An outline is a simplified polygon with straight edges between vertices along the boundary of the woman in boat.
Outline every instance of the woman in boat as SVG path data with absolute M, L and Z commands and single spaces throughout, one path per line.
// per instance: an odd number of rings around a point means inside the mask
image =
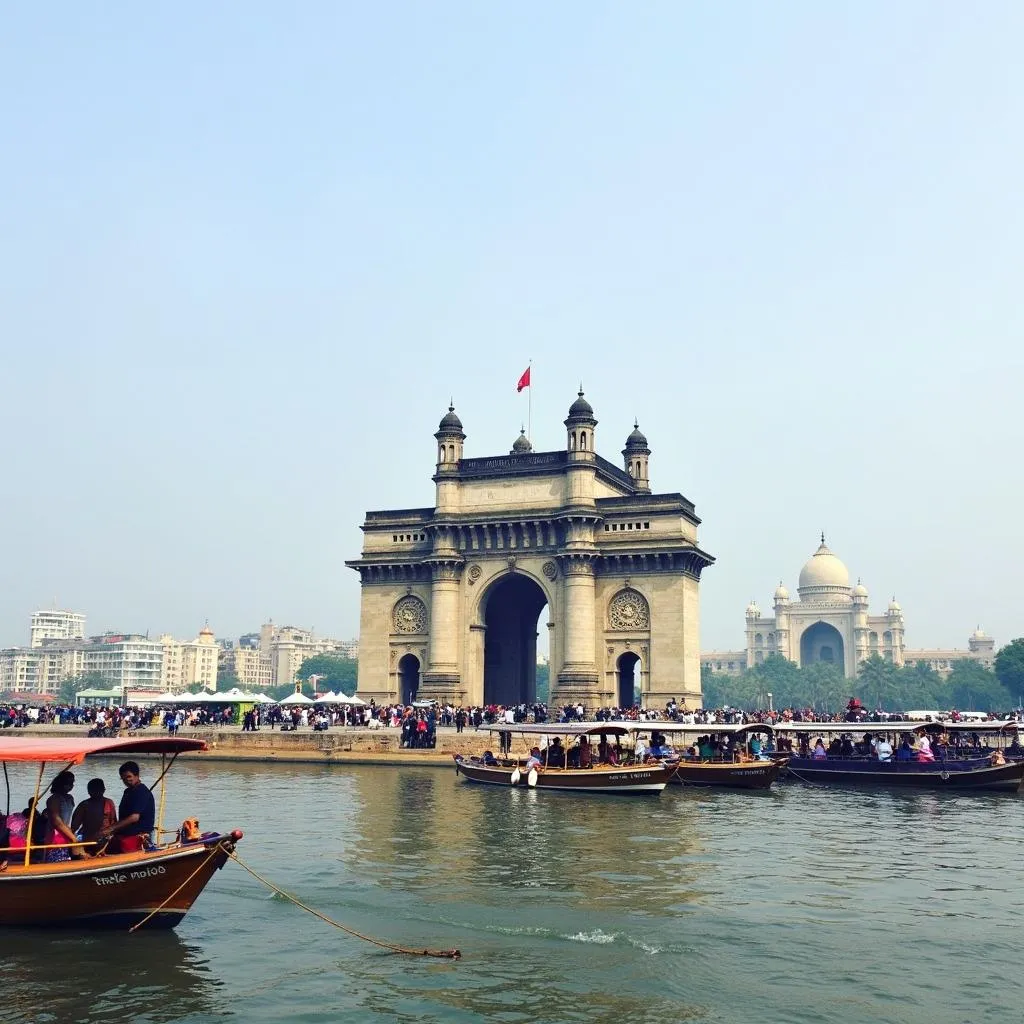
M 827 755 L 826 749 L 824 743 L 823 738 L 819 736 L 815 742 L 812 757 L 815 759 L 826 759 Z
M 916 755 L 916 760 L 920 762 L 932 762 L 936 759 L 931 749 L 931 745 L 927 735 L 922 734 L 918 741 Z
M 55 862 L 68 860 L 72 858 L 80 859 L 86 856 L 81 847 L 73 845 L 79 842 L 70 826 L 75 806 L 71 792 L 74 786 L 75 776 L 69 771 L 62 771 L 55 778 L 50 788 L 51 794 L 46 803 L 46 814 L 48 823 L 47 845 L 57 847 L 46 851 L 44 858 L 45 862 Z

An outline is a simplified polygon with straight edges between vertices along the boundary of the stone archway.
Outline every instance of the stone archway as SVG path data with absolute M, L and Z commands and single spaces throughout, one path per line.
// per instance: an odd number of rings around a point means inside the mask
M 399 661 L 398 668 L 400 683 L 400 702 L 404 705 L 410 705 L 415 699 L 419 688 L 421 675 L 421 667 L 419 659 L 414 655 L 410 653 L 403 656 Z
M 481 602 L 481 615 L 485 628 L 483 686 L 483 703 L 501 705 L 532 703 L 536 700 L 536 673 L 538 620 L 548 601 L 546 594 L 538 583 L 521 572 L 500 576 L 492 583 Z
M 636 691 L 640 685 L 639 670 L 640 658 L 635 652 L 627 651 L 620 656 L 617 662 L 617 679 L 616 702 L 618 707 L 624 709 L 632 708 L 636 699 Z
M 821 663 L 835 665 L 845 676 L 845 652 L 843 638 L 835 627 L 820 620 L 804 631 L 800 640 L 800 663 L 802 668 L 812 664 Z

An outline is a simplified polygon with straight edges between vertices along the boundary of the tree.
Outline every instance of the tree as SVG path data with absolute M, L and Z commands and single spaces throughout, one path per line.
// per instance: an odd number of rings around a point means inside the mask
M 81 690 L 90 688 L 105 689 L 111 689 L 109 682 L 100 672 L 90 672 L 63 680 L 60 685 L 59 692 L 59 699 L 63 704 L 75 705 L 77 693 Z
M 549 665 L 546 663 L 536 665 L 536 698 L 538 702 L 547 703 L 549 699 Z
M 894 706 L 898 698 L 898 682 L 899 668 L 889 661 L 876 654 L 871 655 L 861 663 L 858 672 L 860 696 L 866 706 L 883 708 L 887 705 Z
M 314 675 L 318 677 L 317 689 L 322 692 L 327 690 L 342 691 L 349 695 L 356 693 L 358 661 L 344 656 L 332 654 L 322 654 L 307 658 L 303 661 L 297 674 L 298 679 L 305 681 Z
M 1017 638 L 999 650 L 995 659 L 995 674 L 1006 689 L 1018 699 L 1020 694 L 1024 691 L 1024 638 Z
M 974 659 L 962 659 L 955 662 L 947 682 L 951 707 L 961 708 L 967 710 L 1006 711 L 1013 706 L 1015 698 L 1000 681 L 996 674 Z

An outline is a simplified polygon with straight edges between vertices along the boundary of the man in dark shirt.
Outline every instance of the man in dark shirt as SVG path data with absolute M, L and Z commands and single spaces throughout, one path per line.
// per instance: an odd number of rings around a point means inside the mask
M 120 802 L 118 821 L 104 829 L 100 836 L 111 836 L 110 853 L 128 853 L 142 850 L 145 838 L 152 832 L 155 824 L 155 802 L 152 792 L 140 780 L 138 763 L 129 760 L 120 767 L 119 774 L 126 788 Z

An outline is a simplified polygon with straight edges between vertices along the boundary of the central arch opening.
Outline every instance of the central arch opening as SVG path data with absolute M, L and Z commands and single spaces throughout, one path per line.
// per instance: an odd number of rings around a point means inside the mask
M 486 628 L 484 652 L 484 704 L 506 705 L 536 702 L 536 693 L 538 619 L 548 601 L 541 587 L 529 577 L 515 573 L 503 577 L 493 584 L 485 599 L 483 619 Z
M 415 700 L 420 682 L 420 661 L 415 655 L 407 654 L 399 660 L 400 691 L 401 703 L 408 706 Z
M 836 665 L 841 671 L 845 671 L 844 643 L 841 635 L 836 628 L 823 622 L 817 622 L 802 634 L 800 644 L 801 668 L 818 662 Z
M 632 708 L 639 699 L 638 695 L 640 688 L 640 658 L 635 652 L 626 652 L 620 656 L 617 663 L 618 669 L 617 706 L 622 709 Z

